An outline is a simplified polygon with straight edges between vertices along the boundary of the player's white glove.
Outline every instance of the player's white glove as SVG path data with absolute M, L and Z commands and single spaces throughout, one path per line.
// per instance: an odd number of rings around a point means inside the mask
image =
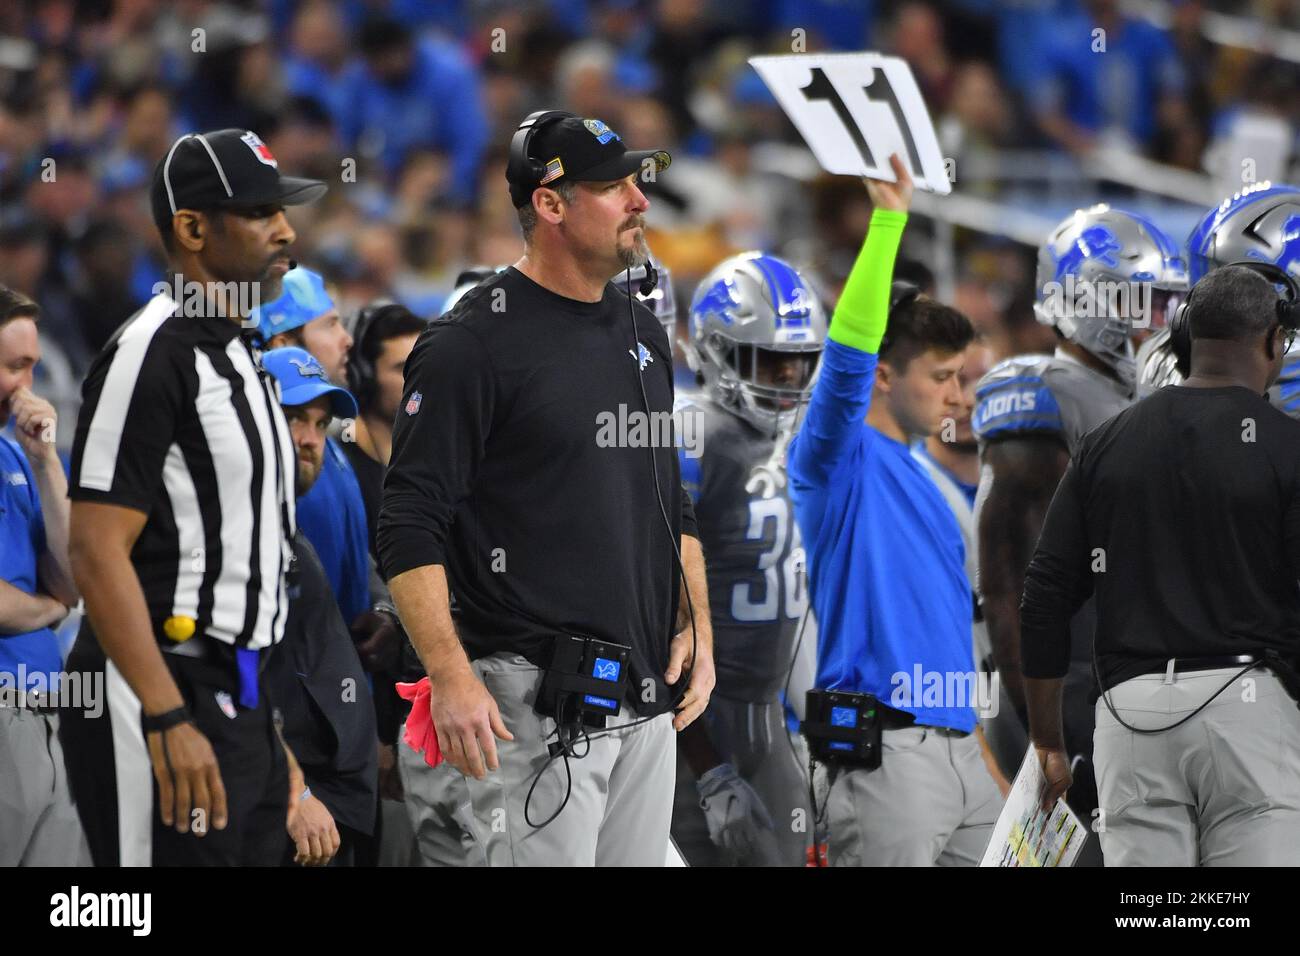
M 700 798 L 700 805 L 704 812 L 711 841 L 720 848 L 745 861 L 765 856 L 774 841 L 774 824 L 760 797 L 750 785 L 740 777 L 733 765 L 724 762 L 704 774 L 696 783 Z

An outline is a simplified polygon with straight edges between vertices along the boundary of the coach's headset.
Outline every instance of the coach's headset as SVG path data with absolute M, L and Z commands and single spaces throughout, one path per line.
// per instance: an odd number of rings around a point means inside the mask
M 546 174 L 545 164 L 529 155 L 532 139 L 539 131 L 552 123 L 576 115 L 568 111 L 542 110 L 531 114 L 522 121 L 511 139 L 507 168 L 507 179 L 512 182 L 520 181 L 539 182 Z M 564 798 L 553 814 L 540 824 L 534 824 L 529 817 L 528 802 L 542 775 L 557 756 L 563 756 L 567 772 L 569 758 L 584 756 L 587 751 L 577 754 L 573 752 L 573 745 L 579 740 L 587 741 L 649 721 L 655 717 L 643 717 L 589 734 L 581 728 L 576 735 L 566 736 L 563 728 L 556 727 L 559 742 L 535 776 L 525 801 L 525 821 L 539 830 L 555 819 L 567 804 L 571 789 L 571 775 Z M 658 478 L 657 463 L 654 444 L 649 444 L 650 466 L 658 507 L 672 548 L 678 575 L 678 585 L 685 593 L 692 634 L 692 668 L 698 646 L 693 604 L 685 578 L 680 548 L 667 513 Z M 626 273 L 626 286 L 633 337 L 631 353 L 637 355 L 640 347 L 630 266 Z M 646 262 L 646 274 L 636 290 L 641 296 L 648 296 L 658 284 L 658 274 L 652 263 Z M 680 678 L 681 689 L 675 696 L 668 711 L 675 711 L 689 688 L 691 669 L 686 669 Z M 644 382 L 642 364 L 637 361 L 637 375 L 645 412 L 649 419 L 651 410 Z M 358 325 L 358 345 L 361 330 Z
M 1276 305 L 1276 321 L 1287 333 L 1295 333 L 1300 327 L 1300 283 L 1285 270 L 1274 263 L 1249 260 L 1241 260 L 1225 264 L 1229 266 L 1241 266 L 1252 270 L 1281 290 Z M 1171 347 L 1175 357 L 1177 369 L 1185 379 L 1190 373 L 1192 308 L 1196 292 L 1195 285 L 1176 310 L 1169 324 Z M 1273 359 L 1271 330 L 1267 345 L 1269 357 Z

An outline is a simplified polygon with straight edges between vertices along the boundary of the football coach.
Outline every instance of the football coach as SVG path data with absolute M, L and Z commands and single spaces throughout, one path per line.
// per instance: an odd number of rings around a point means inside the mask
M 1191 374 L 1182 385 L 1167 386 L 1104 423 L 1085 437 L 1056 492 L 1026 576 L 1021 611 L 1022 652 L 1033 741 L 1048 783 L 1044 803 L 1056 800 L 1071 784 L 1061 733 L 1061 686 L 1069 658 L 1069 619 L 1082 601 L 1095 593 L 1097 614 L 1094 657 L 1102 697 L 1096 704 L 1095 754 L 1101 815 L 1101 846 L 1107 866 L 1298 865 L 1300 859 L 1300 692 L 1294 668 L 1300 644 L 1300 424 L 1269 404 L 1263 394 L 1278 377 L 1296 328 L 1295 283 L 1275 265 L 1255 263 L 1221 266 L 1197 283 L 1170 328 L 1173 337 L 1190 334 Z
M 671 421 L 673 386 L 671 345 L 653 314 L 609 280 L 648 261 L 643 218 L 649 204 L 639 185 L 668 166 L 663 150 L 633 152 L 604 122 L 550 110 L 529 116 L 514 135 L 507 177 L 526 243 L 523 258 L 465 295 L 452 311 L 422 334 L 407 362 L 378 531 L 378 543 L 396 606 L 431 680 L 431 712 L 442 753 L 467 778 L 473 825 L 490 865 L 662 865 L 667 854 L 675 772 L 675 735 L 703 712 L 715 682 L 702 554 L 689 500 L 681 485 L 677 449 L 656 443 L 657 429 L 630 429 L 613 443 L 601 423 L 611 420 Z M 625 681 L 605 727 L 572 726 L 561 688 L 553 700 L 543 687 L 591 676 L 593 659 L 603 675 Z

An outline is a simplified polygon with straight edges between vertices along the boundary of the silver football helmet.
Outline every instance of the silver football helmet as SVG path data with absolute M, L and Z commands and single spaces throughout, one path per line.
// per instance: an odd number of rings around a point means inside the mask
M 1218 266 L 1247 259 L 1274 263 L 1300 281 L 1300 188 L 1265 181 L 1240 190 L 1207 212 L 1190 235 L 1187 243 L 1190 279 L 1194 283 Z
M 819 297 L 794 267 L 772 255 L 753 250 L 731 257 L 714 268 L 699 284 L 691 303 L 689 361 L 711 397 L 762 431 L 774 434 L 794 429 L 811 395 L 827 333 L 827 319 Z
M 1187 268 L 1172 240 L 1146 218 L 1102 204 L 1077 211 L 1061 223 L 1039 249 L 1034 311 L 1040 322 L 1051 326 L 1109 366 L 1123 383 L 1133 388 L 1136 375 L 1132 335 L 1136 329 L 1162 329 L 1188 288 Z

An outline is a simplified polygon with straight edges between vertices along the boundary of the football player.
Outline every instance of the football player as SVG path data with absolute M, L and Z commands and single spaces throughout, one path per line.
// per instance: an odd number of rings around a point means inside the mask
M 1274 263 L 1300 281 L 1300 188 L 1264 181 L 1241 190 L 1208 211 L 1193 230 L 1187 242 L 1189 281 L 1193 284 L 1214 268 L 1237 261 L 1252 260 Z M 1166 330 L 1144 344 L 1138 353 L 1139 397 L 1165 385 L 1180 383 L 1184 377 Z M 1268 393 L 1271 402 L 1293 418 L 1300 418 L 1300 350 L 1293 349 L 1285 356 L 1281 374 Z M 1182 364 L 1185 370 L 1188 357 L 1183 357 Z
M 1072 215 L 1058 226 L 1039 250 L 1035 315 L 1059 334 L 1055 354 L 1015 356 L 996 365 L 978 384 L 972 426 L 981 447 L 982 467 L 976 505 L 980 589 L 984 618 L 1003 687 L 1025 727 L 1025 696 L 1020 664 L 1019 606 L 1026 570 L 1052 496 L 1080 439 L 1095 426 L 1123 410 L 1133 399 L 1135 376 L 1134 335 L 1161 328 L 1187 288 L 1186 268 L 1173 241 L 1148 219 L 1100 204 Z M 1072 664 L 1065 685 L 1065 736 L 1075 767 L 1070 803 L 1086 821 L 1097 804 L 1090 765 L 1093 729 L 1091 643 L 1095 614 L 1089 601 L 1074 618 Z
M 691 305 L 688 356 L 702 386 L 698 394 L 677 400 L 683 480 L 692 499 L 707 560 L 718 685 L 703 718 L 680 735 L 678 785 L 673 821 L 673 838 L 691 865 L 803 865 L 812 826 L 807 809 L 806 785 L 787 733 L 780 695 L 790 669 L 797 628 L 808 607 L 803 551 L 788 495 L 784 456 L 798 419 L 810 396 L 826 334 L 827 319 L 816 294 L 792 265 L 764 252 L 747 252 L 725 260 L 700 282 Z

